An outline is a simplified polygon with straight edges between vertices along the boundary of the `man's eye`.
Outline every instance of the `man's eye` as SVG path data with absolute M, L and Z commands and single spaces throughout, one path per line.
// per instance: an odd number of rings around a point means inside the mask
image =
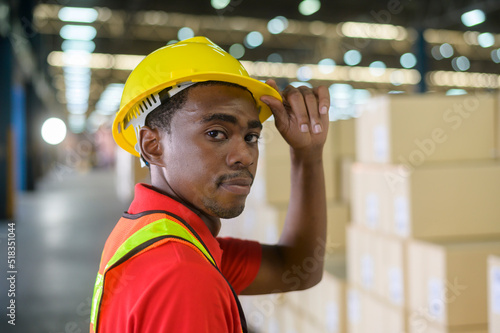
M 217 130 L 212 130 L 207 132 L 207 135 L 214 139 L 221 140 L 226 139 L 226 136 L 224 132 Z
M 258 134 L 248 134 L 245 138 L 248 143 L 257 143 L 260 137 Z

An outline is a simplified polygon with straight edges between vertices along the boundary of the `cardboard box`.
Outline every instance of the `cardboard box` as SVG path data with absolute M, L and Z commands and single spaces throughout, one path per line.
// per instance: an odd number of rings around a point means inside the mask
M 354 160 L 352 157 L 341 157 L 339 163 L 340 176 L 339 181 L 340 187 L 339 191 L 340 195 L 340 200 L 344 202 L 350 202 L 351 198 L 351 190 L 352 186 L 351 181 L 351 170 Z
M 335 202 L 329 201 L 327 204 L 327 229 L 326 252 L 337 253 L 342 253 L 345 249 L 345 236 L 346 232 L 345 229 L 348 224 L 350 208 L 348 204 L 343 202 Z M 274 206 L 278 209 L 279 230 L 281 231 L 284 225 L 287 212 L 287 206 L 281 205 Z
M 424 95 L 387 95 L 374 98 L 367 103 L 359 106 L 361 115 L 356 122 L 356 153 L 358 161 L 368 163 L 406 163 L 406 161 L 419 165 L 425 162 L 434 162 L 491 159 L 494 157 L 495 137 L 495 96 L 491 94 L 452 96 L 446 96 L 434 94 Z
M 352 169 L 352 208 L 353 222 L 403 237 L 433 240 L 458 238 L 485 237 L 492 237 L 500 235 L 500 162 L 471 163 L 444 163 L 422 166 L 411 171 L 400 165 L 383 165 L 355 163 Z
M 347 270 L 349 282 L 363 290 L 372 294 L 379 298 L 384 302 L 393 306 L 403 308 L 405 304 L 407 290 L 405 281 L 406 275 L 406 243 L 404 240 L 374 232 L 360 226 L 354 225 L 348 227 L 347 260 Z
M 349 118 L 351 119 L 339 120 L 330 123 L 330 130 L 333 132 L 334 146 L 337 152 L 336 155 L 343 157 L 349 157 L 355 160 L 356 158 L 355 128 L 355 118 Z
M 259 162 L 259 172 L 264 174 L 265 184 L 265 195 L 268 203 L 275 204 L 287 204 L 290 196 L 290 180 L 291 176 L 290 164 L 289 147 L 276 128 L 273 122 L 265 122 L 262 134 L 261 155 Z M 324 147 L 323 156 L 327 200 L 331 201 L 340 199 L 340 180 L 339 163 L 342 156 L 353 158 L 355 154 L 354 137 L 354 119 L 330 122 L 328 137 Z
M 378 295 L 383 288 L 384 281 L 381 279 L 382 275 L 382 262 L 379 261 L 382 256 L 382 244 L 379 238 L 372 232 L 362 227 L 355 225 L 349 225 L 347 228 L 347 244 L 346 248 L 347 260 L 347 276 L 349 283 L 365 291 Z
M 352 222 L 356 224 L 360 224 L 373 230 L 378 230 L 390 233 L 390 224 L 392 212 L 390 211 L 389 204 L 392 194 L 388 185 L 383 175 L 387 167 L 383 166 L 370 164 L 354 163 L 351 168 L 351 209 Z
M 489 332 L 491 333 L 500 332 L 500 256 L 492 256 L 494 255 L 488 257 L 488 310 Z
M 459 326 L 474 325 L 483 325 L 487 323 L 487 257 L 491 254 L 500 254 L 500 240 L 494 241 L 470 242 L 438 242 L 434 243 L 412 240 L 408 244 L 408 272 L 407 276 L 408 292 L 408 306 L 413 316 L 410 325 L 414 325 L 416 321 L 420 320 L 454 329 Z
M 432 324 L 425 321 L 421 321 L 408 328 L 408 333 L 488 333 L 488 329 L 487 324 L 467 326 L 451 327 L 441 326 Z
M 356 288 L 351 286 L 347 292 L 348 324 L 348 333 L 404 333 L 406 329 L 405 312 L 403 308 L 393 307 Z

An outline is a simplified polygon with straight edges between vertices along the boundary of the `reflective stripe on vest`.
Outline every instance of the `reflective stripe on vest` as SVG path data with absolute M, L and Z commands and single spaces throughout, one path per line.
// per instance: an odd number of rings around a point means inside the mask
M 138 219 L 131 220 L 125 216 L 120 220 L 110 236 L 103 252 L 99 271 L 95 283 L 92 301 L 90 331 L 97 332 L 99 314 L 103 295 L 106 272 L 129 259 L 153 248 L 161 243 L 168 241 L 173 241 L 180 242 L 189 246 L 202 256 L 220 272 L 214 259 L 194 231 L 186 224 L 181 220 L 164 212 L 155 211 L 145 214 L 141 214 Z M 240 314 L 240 319 L 242 326 L 242 331 L 246 333 L 246 322 L 238 299 L 230 284 L 228 283 L 234 295 Z M 134 232 L 127 236 L 127 232 Z M 125 230 L 119 230 L 123 226 Z M 107 245 L 111 239 L 110 246 Z M 124 235 L 125 239 L 120 238 Z M 118 230 L 115 235 L 116 228 Z

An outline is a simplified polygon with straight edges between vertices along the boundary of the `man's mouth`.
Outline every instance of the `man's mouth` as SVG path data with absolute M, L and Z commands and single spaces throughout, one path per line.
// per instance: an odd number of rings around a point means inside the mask
M 219 187 L 224 189 L 235 194 L 242 195 L 248 195 L 250 191 L 251 186 L 253 182 L 253 177 L 250 172 L 244 172 L 245 175 L 226 175 L 220 178 L 223 178 L 219 182 Z

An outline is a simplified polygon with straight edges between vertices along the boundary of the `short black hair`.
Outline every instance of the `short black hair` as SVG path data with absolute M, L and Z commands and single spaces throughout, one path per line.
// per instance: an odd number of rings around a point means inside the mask
M 151 128 L 156 129 L 156 128 L 170 132 L 171 121 L 174 114 L 185 105 L 189 92 L 193 87 L 208 86 L 212 86 L 216 85 L 237 87 L 245 90 L 249 92 L 254 100 L 255 100 L 253 95 L 246 87 L 233 83 L 221 81 L 203 81 L 189 87 L 176 94 L 164 102 L 154 110 L 148 114 L 145 121 L 145 125 Z

